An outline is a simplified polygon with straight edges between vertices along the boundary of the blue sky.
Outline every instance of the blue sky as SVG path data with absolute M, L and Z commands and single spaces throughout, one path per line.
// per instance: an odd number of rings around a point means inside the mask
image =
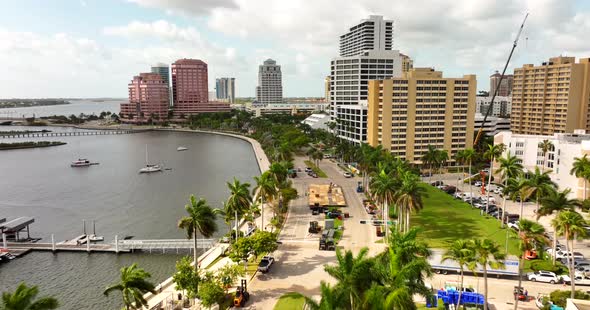
M 429 0 L 397 1 L 359 0 L 355 1 L 317 0 L 272 1 L 268 0 L 67 0 L 44 1 L 7 1 L 2 5 L 3 17 L 0 21 L 0 65 L 11 73 L 0 76 L 0 98 L 27 97 L 126 97 L 126 85 L 135 74 L 149 70 L 150 63 L 171 62 L 181 57 L 202 59 L 209 64 L 209 85 L 212 92 L 215 77 L 228 76 L 236 77 L 237 96 L 253 96 L 257 78 L 257 66 L 266 58 L 274 58 L 283 68 L 284 96 L 323 96 L 323 79 L 329 72 L 329 60 L 337 55 L 338 36 L 355 23 L 371 14 L 383 15 L 395 21 L 394 48 L 413 57 L 416 66 L 433 67 L 444 72 L 445 76 L 461 76 L 465 74 L 478 74 L 478 90 L 488 90 L 488 75 L 502 67 L 519 24 L 527 11 L 531 13 L 521 43 L 514 56 L 511 68 L 527 63 L 540 63 L 549 57 L 563 54 L 579 57 L 590 57 L 590 45 L 585 38 L 590 30 L 590 2 L 568 0 Z

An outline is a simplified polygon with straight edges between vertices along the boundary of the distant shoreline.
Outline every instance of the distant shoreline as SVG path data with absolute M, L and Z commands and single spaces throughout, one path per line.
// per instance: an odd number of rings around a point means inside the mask
M 33 107 L 50 106 L 63 105 L 67 105 L 72 103 L 66 100 L 46 99 L 0 99 L 0 109 L 28 108 Z
M 45 144 L 40 144 L 37 142 L 29 142 L 33 144 L 22 144 L 28 142 L 23 142 L 15 143 L 11 146 L 12 143 L 8 143 L 0 144 L 0 151 L 9 150 L 22 149 L 35 148 L 39 148 L 57 146 L 66 145 L 67 143 L 66 142 L 56 141 L 51 141 L 51 143 Z M 41 142 L 45 142 L 47 141 L 43 141 Z

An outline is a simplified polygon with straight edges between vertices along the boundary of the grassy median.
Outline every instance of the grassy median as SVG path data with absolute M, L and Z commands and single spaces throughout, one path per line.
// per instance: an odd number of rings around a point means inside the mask
M 317 175 L 318 177 L 323 178 L 327 178 L 327 176 L 325 172 L 315 165 L 312 161 L 307 160 L 303 161 L 305 162 L 306 166 L 311 168 Z
M 505 248 L 507 234 L 508 236 L 508 253 L 515 255 L 519 255 L 518 242 L 514 233 L 506 228 L 502 229 L 498 220 L 487 216 L 481 216 L 479 209 L 472 208 L 470 205 L 460 200 L 455 199 L 450 195 L 432 186 L 424 184 L 423 186 L 426 190 L 427 195 L 424 199 L 424 209 L 411 217 L 411 225 L 414 227 L 420 227 L 422 230 L 419 237 L 428 243 L 431 248 L 447 248 L 450 243 L 457 239 L 489 238 L 497 243 L 503 248 Z

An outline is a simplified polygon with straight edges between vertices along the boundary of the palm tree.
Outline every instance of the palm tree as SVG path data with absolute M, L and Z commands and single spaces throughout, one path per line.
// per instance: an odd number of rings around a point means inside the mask
M 538 143 L 538 148 L 540 148 L 542 152 L 544 160 L 543 162 L 542 169 L 541 171 L 544 172 L 545 167 L 547 164 L 547 154 L 551 149 L 553 147 L 553 143 L 549 140 L 544 140 Z
M 459 265 L 460 271 L 460 286 L 458 299 L 456 309 L 461 303 L 461 298 L 464 280 L 464 270 L 466 267 L 470 270 L 474 271 L 476 266 L 475 261 L 475 254 L 473 249 L 470 245 L 469 241 L 458 239 L 460 240 L 455 240 L 442 256 L 442 262 L 449 260 L 455 261 Z
M 2 292 L 2 302 L 0 305 L 0 309 L 7 310 L 42 310 L 57 309 L 59 305 L 57 299 L 50 297 L 43 297 L 35 300 L 39 292 L 38 287 L 34 286 L 29 287 L 24 283 L 21 282 L 13 293 L 7 292 Z
M 472 248 L 474 255 L 474 260 L 483 268 L 484 284 L 484 310 L 487 310 L 488 284 L 487 279 L 487 273 L 488 267 L 495 269 L 504 269 L 504 261 L 506 254 L 500 251 L 500 246 L 493 241 L 489 239 L 475 239 L 470 241 L 470 247 Z
M 446 163 L 449 159 L 449 155 L 447 150 L 436 150 L 435 157 L 435 162 L 438 166 L 439 174 L 441 173 L 442 168 Z
M 542 247 L 547 243 L 547 239 L 544 235 L 545 231 L 544 227 L 540 224 L 536 222 L 529 220 L 520 218 L 518 225 L 518 232 L 520 256 L 519 265 L 519 278 L 518 287 L 522 287 L 522 273 L 524 266 L 524 261 L 526 252 L 535 250 L 542 251 Z M 518 305 L 518 298 L 515 301 L 515 310 L 517 309 Z
M 436 156 L 437 150 L 434 146 L 430 145 L 428 145 L 428 149 L 427 150 L 422 156 L 421 161 L 422 159 L 422 164 L 425 165 L 429 166 L 429 181 L 431 180 L 433 171 L 432 172 L 433 164 L 435 164 L 436 160 Z
M 455 159 L 456 163 L 461 165 L 461 171 L 463 178 L 464 176 L 465 171 L 464 173 L 465 167 L 464 168 L 465 159 L 465 150 L 458 150 L 455 155 Z M 461 182 L 461 190 L 463 187 L 463 182 Z
M 568 253 L 573 250 L 573 241 L 575 237 L 583 237 L 586 235 L 586 231 L 583 227 L 586 223 L 583 217 L 578 212 L 567 210 L 559 213 L 552 223 L 558 234 L 564 236 L 566 240 L 566 250 Z M 571 298 L 575 298 L 575 291 L 574 270 L 573 257 L 568 255 L 567 260 L 569 270 L 571 286 Z
M 534 196 L 536 203 L 536 212 L 538 212 L 541 198 L 545 196 L 551 191 L 558 187 L 551 179 L 549 175 L 551 170 L 544 172 L 545 171 L 540 171 L 538 167 L 535 167 L 535 173 L 527 173 L 527 178 L 526 187 L 530 193 L 530 196 Z
M 284 166 L 281 164 L 276 162 L 271 164 L 269 170 L 268 170 L 270 174 L 274 179 L 277 185 L 281 184 L 287 179 L 288 173 L 288 169 Z
M 515 200 L 520 199 L 520 211 L 519 218 L 522 219 L 523 217 L 524 206 L 524 202 L 531 196 L 533 192 L 533 188 L 529 186 L 529 180 L 525 178 L 524 174 L 520 174 L 517 178 L 511 180 L 512 182 L 509 181 L 509 184 L 508 188 L 511 193 L 511 197 Z
M 488 146 L 488 150 L 483 154 L 485 158 L 490 160 L 490 166 L 488 174 L 488 189 L 492 188 L 491 187 L 491 183 L 493 168 L 493 164 L 495 159 L 500 157 L 505 150 L 505 145 L 502 143 L 494 145 L 489 144 Z M 486 213 L 487 213 L 489 209 L 490 199 L 490 190 L 486 190 L 487 198 Z
M 341 292 L 323 281 L 321 281 L 320 285 L 321 295 L 321 299 L 319 303 L 309 297 L 305 297 L 305 302 L 304 309 L 315 310 L 342 310 L 347 309 L 346 305 L 347 305 L 345 298 L 347 298 L 340 293 Z
M 420 211 L 423 207 L 423 202 L 422 198 L 425 194 L 425 189 L 420 186 L 419 177 L 415 175 L 412 171 L 405 171 L 401 176 L 401 185 L 394 195 L 395 203 L 398 208 L 398 226 L 406 232 L 410 229 L 410 213 Z M 404 211 L 406 216 L 405 223 L 403 221 L 403 215 Z
M 254 199 L 260 199 L 261 213 L 261 226 L 262 230 L 265 230 L 264 221 L 264 206 L 266 202 L 272 203 L 274 199 L 278 194 L 277 188 L 274 180 L 270 173 L 266 172 L 259 177 L 255 176 L 254 179 L 256 183 L 256 187 L 253 189 Z
M 406 232 L 401 232 L 392 228 L 391 233 L 387 241 L 389 247 L 392 251 L 399 263 L 403 265 L 409 264 L 413 261 L 422 257 L 426 258 L 430 257 L 432 253 L 426 243 L 417 239 L 418 235 L 419 229 L 415 228 L 411 228 Z
M 500 165 L 496 172 L 496 173 L 500 173 L 502 179 L 504 184 L 505 189 L 508 185 L 508 180 L 517 176 L 522 173 L 523 167 L 520 159 L 515 156 L 512 156 L 509 151 L 505 157 L 499 158 L 498 161 Z M 507 195 L 504 193 L 503 201 L 502 210 L 503 208 L 502 215 L 502 227 L 504 227 L 504 220 L 506 205 L 506 199 Z
M 140 307 L 147 306 L 148 304 L 143 295 L 149 292 L 156 294 L 155 285 L 145 279 L 151 277 L 150 274 L 141 268 L 137 268 L 137 264 L 135 263 L 130 266 L 121 268 L 121 277 L 120 282 L 112 285 L 106 288 L 103 293 L 106 297 L 112 291 L 121 291 L 123 296 L 123 302 L 127 310 Z
M 201 198 L 197 201 L 193 194 L 190 197 L 190 204 L 185 205 L 188 216 L 181 218 L 178 223 L 178 228 L 185 230 L 188 239 L 193 239 L 194 245 L 193 251 L 194 257 L 194 266 L 197 271 L 199 267 L 197 249 L 197 231 L 203 236 L 207 238 L 211 237 L 217 230 L 216 216 L 216 212 L 207 204 L 206 200 Z
M 541 206 L 537 213 L 537 221 L 540 217 L 553 214 L 554 212 L 559 213 L 565 210 L 569 210 L 573 211 L 576 207 L 581 205 L 580 201 L 576 199 L 569 199 L 568 196 L 571 190 L 569 188 L 561 191 L 552 190 L 545 196 L 540 200 Z M 554 266 L 556 258 L 555 256 L 557 241 L 557 231 L 558 230 L 554 229 L 553 243 L 552 248 L 553 252 L 552 259 Z
M 348 250 L 343 254 L 340 249 L 337 249 L 336 255 L 337 259 L 337 265 L 325 265 L 324 269 L 327 273 L 338 281 L 338 284 L 334 287 L 344 296 L 348 299 L 348 303 L 352 309 L 354 309 L 361 306 L 363 298 L 364 292 L 369 288 L 372 281 L 370 270 L 373 262 L 367 258 L 368 248 L 362 248 L 355 258 L 353 252 Z
M 395 194 L 397 190 L 397 186 L 396 181 L 383 170 L 381 172 L 372 178 L 370 185 L 372 195 L 374 196 L 376 201 L 381 204 L 382 208 L 382 217 L 385 223 L 386 240 L 389 232 L 388 228 L 389 214 L 389 207 L 395 200 Z
M 425 286 L 424 279 L 432 275 L 432 270 L 430 265 L 427 260 L 430 252 L 427 248 L 421 250 L 426 250 L 425 256 L 417 252 L 410 252 L 412 247 L 405 249 L 401 248 L 402 244 L 412 245 L 416 251 L 426 245 L 416 241 L 416 229 L 411 229 L 407 234 L 401 234 L 392 229 L 392 235 L 389 241 L 390 247 L 378 258 L 381 261 L 376 262 L 372 268 L 376 281 L 366 293 L 365 303 L 362 308 L 371 309 L 417 309 L 413 301 L 413 295 L 418 294 L 428 298 L 431 294 L 430 290 Z
M 585 201 L 587 198 L 587 183 L 590 178 L 590 160 L 587 156 L 587 154 L 580 158 L 574 157 L 574 162 L 569 174 L 574 175 L 578 178 L 584 178 L 584 193 L 583 197 Z
M 472 163 L 474 158 L 475 160 L 476 153 L 474 149 L 473 148 L 469 148 L 464 150 L 464 155 L 465 159 L 469 166 L 468 170 L 469 174 L 469 179 L 468 177 L 470 189 L 470 195 L 471 199 L 470 200 L 470 204 L 473 205 L 473 194 L 471 178 L 472 178 Z
M 230 191 L 230 195 L 227 201 L 227 208 L 236 215 L 237 215 L 235 219 L 236 223 L 235 227 L 236 233 L 236 241 L 238 238 L 238 224 L 239 220 L 247 211 L 249 209 L 252 202 L 252 197 L 249 190 L 250 184 L 248 183 L 242 183 L 234 177 L 233 182 L 228 182 L 226 183 Z

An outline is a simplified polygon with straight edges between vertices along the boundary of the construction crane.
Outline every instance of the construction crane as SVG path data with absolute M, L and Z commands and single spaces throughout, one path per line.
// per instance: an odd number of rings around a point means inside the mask
M 499 81 L 498 86 L 500 85 L 505 76 L 506 71 L 509 64 L 514 51 L 517 46 L 518 41 L 523 29 L 529 13 L 528 12 L 525 16 L 523 21 L 517 34 L 512 47 L 509 55 L 504 67 Z M 476 146 L 481 138 L 485 124 L 486 120 L 490 113 L 493 109 L 494 101 L 500 87 L 496 87 L 494 92 L 492 98 L 490 105 L 486 112 L 482 123 L 479 129 L 475 140 L 474 141 L 473 145 Z

